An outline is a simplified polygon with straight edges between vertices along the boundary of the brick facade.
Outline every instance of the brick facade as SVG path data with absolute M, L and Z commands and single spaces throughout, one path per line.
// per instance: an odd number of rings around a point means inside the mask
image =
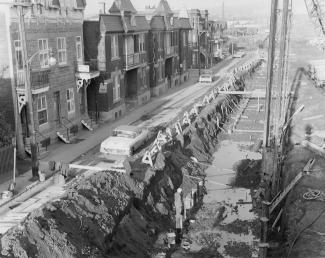
M 33 117 L 38 144 L 43 141 L 54 142 L 58 140 L 57 132 L 75 132 L 81 128 L 81 120 L 86 119 L 88 117 L 85 111 L 85 96 L 82 89 L 78 91 L 75 76 L 77 63 L 83 63 L 83 58 L 82 54 L 77 61 L 77 36 L 80 48 L 79 53 L 83 54 L 83 29 L 82 27 L 84 6 L 75 6 L 68 2 L 63 7 L 59 4 L 54 6 L 48 1 L 42 1 L 43 5 L 39 5 L 34 3 L 24 4 L 22 8 L 23 13 L 29 12 L 31 15 L 23 15 L 24 26 L 25 44 L 20 40 L 19 19 L 18 7 L 15 5 L 8 9 L 7 16 L 8 23 L 6 27 L 9 31 L 7 41 L 11 49 L 10 58 L 12 61 L 10 67 L 14 84 L 10 85 L 10 88 L 15 87 L 18 93 L 26 96 L 25 84 L 26 80 L 24 75 L 23 64 L 29 62 L 30 83 L 32 93 Z M 25 104 L 18 115 L 18 122 L 22 128 L 22 140 L 30 136 L 27 124 L 28 119 L 27 104 Z M 55 58 L 57 62 L 53 67 L 41 67 L 42 59 L 49 64 L 50 58 Z M 23 54 L 24 44 L 26 48 L 27 59 L 23 61 Z M 44 45 L 43 52 L 41 51 L 40 38 Z M 16 104 L 20 100 L 11 98 Z M 41 108 L 43 112 L 39 112 Z

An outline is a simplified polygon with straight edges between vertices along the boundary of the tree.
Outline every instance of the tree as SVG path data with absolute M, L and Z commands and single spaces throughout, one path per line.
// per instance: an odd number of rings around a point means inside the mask
M 3 112 L 0 112 L 0 148 L 7 146 L 11 144 L 12 144 L 12 140 L 13 136 L 14 136 L 13 131 L 10 125 L 10 124 L 7 123 L 5 116 Z

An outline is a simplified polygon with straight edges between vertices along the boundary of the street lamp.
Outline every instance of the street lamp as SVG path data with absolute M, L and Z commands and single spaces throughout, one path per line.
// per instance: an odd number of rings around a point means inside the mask
M 28 60 L 26 42 L 24 20 L 22 6 L 18 6 L 19 24 L 19 30 L 22 49 L 22 55 L 24 62 L 24 67 L 23 65 L 24 70 L 25 80 L 25 92 L 27 99 L 27 105 L 29 121 L 30 131 L 29 129 L 30 135 L 31 161 L 32 163 L 32 173 L 33 179 L 38 179 L 38 169 L 39 165 L 38 162 L 37 141 L 36 136 L 34 119 L 33 104 L 32 90 L 30 78 L 31 67 L 31 63 L 35 56 L 36 56 L 41 52 L 39 51 L 35 52 Z M 49 65 L 53 67 L 56 63 L 56 59 L 51 56 L 51 50 L 49 50 Z

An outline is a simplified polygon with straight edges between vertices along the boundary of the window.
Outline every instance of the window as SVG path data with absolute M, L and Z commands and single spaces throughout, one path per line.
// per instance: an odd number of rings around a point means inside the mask
M 14 43 L 15 50 L 16 64 L 17 70 L 22 70 L 23 68 L 23 61 L 22 52 L 21 41 L 19 40 L 15 40 Z
M 114 80 L 113 89 L 113 101 L 114 103 L 119 101 L 120 99 L 120 79 L 118 75 L 117 75 L 112 79 Z
M 141 68 L 143 69 L 139 68 L 141 69 L 142 77 L 142 82 L 143 86 L 146 86 L 146 67 Z
M 39 52 L 40 64 L 41 68 L 45 68 L 49 67 L 49 54 L 48 43 L 48 39 L 39 39 L 38 42 Z
M 60 37 L 58 38 L 57 39 L 58 58 L 58 62 L 59 66 L 61 64 L 65 64 L 67 63 L 66 48 L 66 38 L 64 37 Z
M 195 52 L 194 54 L 193 52 L 192 59 L 192 65 L 196 65 L 197 63 L 197 58 L 195 57 L 197 57 Z
M 46 95 L 44 94 L 39 94 L 37 97 L 37 105 L 38 121 L 39 125 L 42 125 L 47 123 L 48 119 L 47 112 L 47 108 Z
M 139 37 L 139 48 L 140 52 L 146 51 L 145 50 L 145 39 L 144 35 L 145 36 L 144 34 L 140 34 Z
M 183 46 L 186 46 L 187 44 L 186 39 L 187 39 L 185 30 L 183 33 Z
M 139 35 L 133 35 L 134 45 L 134 53 L 138 53 L 139 52 L 140 42 Z
M 118 44 L 118 35 L 112 35 L 111 40 L 111 51 L 112 59 L 115 59 L 119 57 Z
M 82 45 L 81 36 L 77 36 L 76 39 L 76 55 L 77 61 L 82 61 Z
M 162 36 L 160 32 L 157 33 L 158 48 L 161 49 L 162 47 Z
M 161 62 L 158 68 L 158 76 L 160 77 L 158 77 L 160 81 L 163 77 L 163 66 Z
M 75 112 L 75 108 L 74 93 L 73 88 L 69 88 L 71 89 L 67 89 L 67 100 L 68 114 L 74 113 Z

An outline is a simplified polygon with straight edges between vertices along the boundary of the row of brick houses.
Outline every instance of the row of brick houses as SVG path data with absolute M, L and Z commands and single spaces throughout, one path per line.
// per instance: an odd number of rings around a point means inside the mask
M 90 21 L 84 21 L 85 55 L 85 61 L 97 60 L 100 75 L 98 79 L 89 82 L 88 93 L 89 109 L 96 113 L 100 112 L 102 119 L 116 118 L 124 114 L 127 105 L 140 105 L 150 100 L 151 96 L 159 96 L 168 89 L 176 86 L 188 78 L 188 73 L 190 48 L 188 42 L 190 27 L 189 18 L 175 17 L 166 0 L 162 0 L 149 19 L 145 14 L 138 13 L 129 0 L 113 1 L 109 14 L 102 14 Z
M 195 51 L 195 37 L 192 32 L 194 22 L 190 12 L 183 12 L 176 14 L 170 8 L 166 0 L 161 0 L 158 6 L 150 15 L 138 12 L 129 0 L 117 0 L 113 2 L 108 14 L 101 14 L 94 19 L 84 20 L 85 0 L 12 0 L 11 4 L 4 5 L 0 12 L 0 22 L 6 25 L 0 36 L 1 47 L 0 52 L 0 93 L 1 107 L 5 103 L 8 118 L 16 117 L 15 123 L 18 148 L 28 151 L 30 132 L 29 124 L 27 91 L 23 57 L 25 52 L 30 62 L 30 77 L 35 131 L 40 150 L 59 139 L 69 144 L 73 135 L 82 128 L 92 130 L 93 119 L 114 120 L 124 114 L 129 106 L 141 105 L 149 101 L 152 96 L 158 96 L 188 79 L 189 73 L 188 68 L 196 68 L 197 50 L 207 59 L 209 34 L 206 30 L 208 23 L 208 12 L 205 10 L 205 18 L 198 21 L 202 44 Z M 23 25 L 19 26 L 21 20 L 18 14 L 18 6 L 22 6 Z M 25 45 L 19 37 L 23 27 L 25 35 Z M 53 56 L 56 60 L 56 66 L 50 66 L 50 60 Z M 204 63 L 207 67 L 209 62 L 204 59 Z

